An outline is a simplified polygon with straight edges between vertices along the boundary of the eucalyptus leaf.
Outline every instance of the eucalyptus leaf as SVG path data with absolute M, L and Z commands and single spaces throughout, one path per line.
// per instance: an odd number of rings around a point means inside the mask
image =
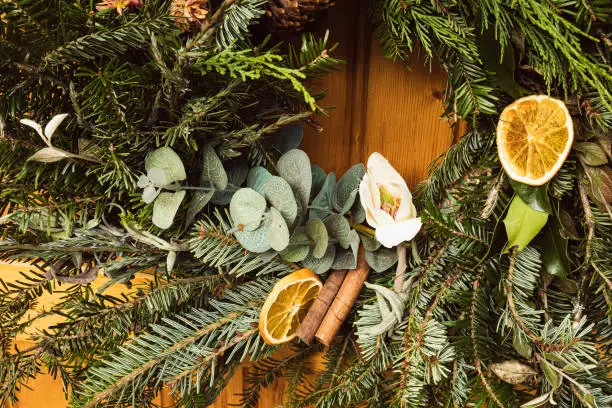
M 273 250 L 277 251 L 281 251 L 285 249 L 289 245 L 290 236 L 288 228 L 284 218 L 280 212 L 273 207 L 269 209 L 271 214 L 270 222 L 270 226 L 268 232 L 268 240 L 270 245 Z
M 268 231 L 270 227 L 270 217 L 268 216 L 260 226 L 260 227 L 253 231 L 237 231 L 234 235 L 241 245 L 247 250 L 254 253 L 263 253 L 271 249 L 271 246 L 269 242 Z
M 320 166 L 316 165 L 311 165 L 312 183 L 310 195 L 311 201 L 318 194 L 322 187 L 324 183 L 326 178 L 326 174 L 324 170 Z
M 169 184 L 168 182 L 168 178 L 164 170 L 159 168 L 153 167 L 148 170 L 146 176 L 151 183 L 156 187 L 163 187 Z
M 553 390 L 559 388 L 562 382 L 562 375 L 553 368 L 551 363 L 544 359 L 540 359 L 540 367 L 543 372 L 546 379 L 548 383 L 549 383 Z
M 171 273 L 173 271 L 176 261 L 177 257 L 177 253 L 174 251 L 169 251 L 167 256 L 166 263 L 166 269 L 167 273 Z
M 328 232 L 324 224 L 321 220 L 317 219 L 310 219 L 306 224 L 306 233 L 311 240 L 313 241 L 314 245 L 312 252 L 312 254 L 315 258 L 319 258 L 323 257 L 326 252 L 328 245 L 329 241 Z
M 266 211 L 267 205 L 265 198 L 260 194 L 254 190 L 249 188 L 240 188 L 233 196 L 230 203 L 229 211 L 235 226 L 244 231 L 252 231 L 258 228 L 263 220 L 263 216 Z
M 339 245 L 344 249 L 348 249 L 350 245 L 350 234 L 351 230 L 350 225 L 348 221 L 344 216 L 337 214 L 333 214 L 325 219 L 324 223 L 327 230 L 330 236 L 337 239 Z
M 578 152 L 578 156 L 580 160 L 590 166 L 598 166 L 603 165 L 608 163 L 608 159 L 606 154 L 604 150 L 596 143 L 590 142 L 577 142 L 573 144 L 573 148 Z
M 312 183 L 312 177 L 310 161 L 307 154 L 303 150 L 294 149 L 289 151 L 279 158 L 277 165 L 277 169 L 279 174 L 291 187 L 305 209 L 308 205 Z
M 224 190 L 227 188 L 228 180 L 228 176 L 220 159 L 214 149 L 209 143 L 204 147 L 203 154 L 203 161 L 202 172 L 200 182 L 201 186 L 207 182 L 214 186 L 217 190 Z
M 264 187 L 268 181 L 272 176 L 268 170 L 260 166 L 257 166 L 250 169 L 247 178 L 247 186 L 260 193 L 264 195 Z
M 513 199 L 511 203 L 507 214 L 503 221 L 504 222 L 508 238 L 508 242 L 504 250 L 505 254 L 511 247 L 517 246 L 519 251 L 523 250 L 540 231 L 546 223 L 548 218 L 548 214 L 540 211 L 536 211 L 524 203 L 517 194 Z
M 148 154 L 145 160 L 145 168 L 147 172 L 152 168 L 158 168 L 164 171 L 167 178 L 167 183 L 170 184 L 176 181 L 186 180 L 185 168 L 181 159 L 175 151 L 168 147 L 161 147 Z
M 366 261 L 370 267 L 379 273 L 383 272 L 390 268 L 397 263 L 398 259 L 397 251 L 394 249 L 381 248 L 374 252 L 370 251 L 365 251 L 365 257 Z
M 153 210 L 152 222 L 158 227 L 165 230 L 171 226 L 182 201 L 186 195 L 186 191 L 178 191 L 173 193 L 167 192 L 162 192 L 155 200 Z
M 359 185 L 365 173 L 365 168 L 361 162 L 350 167 L 345 174 L 340 179 L 334 189 L 332 200 L 334 209 L 343 215 L 349 211 L 353 205 L 359 191 Z
M 268 142 L 277 150 L 282 153 L 295 149 L 301 144 L 303 137 L 303 127 L 299 124 L 295 123 L 283 127 L 277 132 L 273 135 L 268 138 Z
M 526 359 L 530 359 L 533 351 L 531 346 L 527 339 L 523 336 L 519 330 L 513 329 L 513 347 L 517 353 Z
M 247 178 L 248 170 L 247 164 L 239 161 L 229 166 L 227 173 L 228 177 L 228 184 L 225 190 L 216 190 L 211 199 L 211 203 L 224 206 L 230 203 L 234 193 L 237 191 Z
M 541 186 L 532 186 L 509 179 L 509 183 L 518 196 L 522 199 L 524 203 L 530 206 L 533 210 L 552 214 L 553 212 L 549 197 L 547 193 L 548 183 Z
M 197 215 L 208 203 L 212 197 L 215 191 L 212 189 L 208 191 L 197 191 L 186 213 L 185 225 L 190 226 Z
M 291 262 L 299 262 L 304 260 L 308 255 L 310 251 L 310 239 L 306 233 L 305 227 L 298 227 L 292 232 L 289 242 L 289 246 L 281 252 L 281 257 L 285 260 Z
M 314 257 L 311 253 L 301 262 L 302 266 L 311 270 L 317 274 L 322 274 L 328 271 L 331 267 L 335 259 L 336 249 L 334 245 L 329 245 L 326 250 L 323 256 L 319 258 Z
M 520 406 L 522 408 L 536 408 L 542 406 L 548 402 L 551 394 L 552 393 L 548 392 L 529 401 L 525 403 Z
M 333 212 L 332 201 L 333 191 L 335 184 L 335 175 L 333 172 L 328 174 L 320 191 L 311 203 L 311 207 L 309 213 L 309 219 L 324 219 Z
M 160 190 L 155 188 L 154 186 L 150 185 L 151 186 L 146 186 L 143 190 L 142 197 L 143 203 L 144 201 L 147 205 L 148 204 L 154 201 L 160 193 Z
M 495 363 L 490 365 L 491 370 L 502 380 L 511 384 L 518 384 L 523 383 L 534 378 L 538 373 L 529 366 L 515 360 L 510 360 L 499 363 Z
M 297 203 L 293 192 L 287 181 L 280 177 L 276 176 L 272 176 L 265 185 L 264 190 L 264 194 L 267 201 L 281 213 L 289 225 L 293 225 L 294 222 L 297 216 Z

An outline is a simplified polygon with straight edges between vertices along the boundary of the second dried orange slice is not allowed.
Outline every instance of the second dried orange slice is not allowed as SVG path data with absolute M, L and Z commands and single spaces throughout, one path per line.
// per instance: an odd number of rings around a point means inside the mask
M 259 327 L 260 334 L 267 344 L 282 344 L 295 338 L 299 326 L 318 295 L 322 285 L 320 279 L 310 269 L 300 269 L 286 276 L 277 282 L 268 296 L 260 312 Z
M 565 104 L 560 100 L 544 95 L 531 95 L 517 100 L 505 108 L 502 113 L 497 128 L 497 144 L 500 161 L 509 177 L 518 182 L 535 186 L 543 185 L 548 181 L 558 172 L 570 151 L 574 136 L 573 124 L 571 116 Z

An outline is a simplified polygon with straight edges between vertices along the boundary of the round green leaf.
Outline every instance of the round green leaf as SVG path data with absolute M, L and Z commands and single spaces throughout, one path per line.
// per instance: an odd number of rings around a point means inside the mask
M 283 178 L 276 176 L 272 176 L 265 185 L 264 190 L 265 197 L 269 203 L 281 213 L 289 225 L 293 225 L 294 222 L 297 216 L 297 204 L 292 190 L 289 184 Z
M 398 261 L 398 257 L 397 253 L 395 249 L 390 249 L 382 248 L 374 252 L 366 251 L 365 256 L 367 262 L 369 266 L 377 272 L 383 272 L 392 267 Z
M 268 237 L 269 243 L 272 249 L 276 251 L 280 251 L 284 250 L 288 246 L 290 238 L 289 231 L 286 223 L 282 215 L 276 208 L 272 207 L 270 210 L 271 215 L 270 228 L 269 226 Z
M 326 252 L 328 245 L 329 239 L 327 230 L 324 224 L 321 220 L 317 219 L 310 219 L 306 224 L 306 233 L 308 236 L 314 243 L 312 254 L 315 258 L 319 258 L 323 257 Z
M 257 166 L 250 169 L 247 179 L 247 186 L 264 195 L 264 188 L 271 176 L 268 170 L 259 166 Z
M 234 235 L 241 245 L 247 250 L 254 253 L 263 253 L 271 249 L 268 237 L 268 231 L 270 227 L 270 220 L 268 219 L 263 222 L 260 227 L 253 231 L 237 231 Z
M 287 181 L 305 208 L 309 200 L 312 183 L 312 177 L 310 161 L 307 154 L 303 151 L 298 149 L 293 149 L 281 156 L 277 163 L 277 168 L 279 175 Z
M 153 168 L 158 168 L 164 171 L 167 179 L 167 184 L 186 179 L 185 169 L 182 161 L 178 154 L 168 147 L 161 147 L 148 154 L 145 160 L 145 169 L 148 171 Z
M 288 247 L 281 252 L 281 257 L 285 260 L 291 262 L 299 262 L 305 259 L 310 251 L 310 245 L 311 241 L 307 235 L 304 227 L 297 227 L 291 235 Z
M 243 188 L 235 192 L 230 203 L 230 214 L 235 225 L 246 231 L 252 231 L 258 228 L 261 223 L 264 214 L 266 210 L 267 204 L 265 198 L 254 190 L 249 188 Z
M 168 229 L 172 224 L 175 216 L 186 193 L 185 191 L 178 191 L 173 193 L 167 192 L 161 193 L 155 200 L 153 210 L 152 222 L 158 227 L 162 229 Z
M 328 271 L 331 267 L 335 259 L 336 249 L 334 245 L 329 245 L 326 250 L 323 256 L 319 258 L 314 257 L 312 253 L 308 256 L 301 262 L 302 266 L 311 270 L 317 274 L 322 274 Z
M 147 177 L 154 186 L 158 187 L 162 187 L 168 185 L 168 178 L 164 170 L 159 168 L 154 167 L 147 170 Z

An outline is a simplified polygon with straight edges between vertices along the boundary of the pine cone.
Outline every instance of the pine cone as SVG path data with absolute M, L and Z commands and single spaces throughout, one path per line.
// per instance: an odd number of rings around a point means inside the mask
M 306 23 L 313 21 L 316 13 L 334 6 L 334 0 L 270 0 L 266 6 L 267 22 L 271 29 L 277 31 L 299 31 L 303 29 Z
M 173 0 L 170 7 L 170 13 L 176 20 L 178 26 L 186 30 L 193 24 L 200 24 L 205 20 L 208 13 L 207 4 L 207 0 Z

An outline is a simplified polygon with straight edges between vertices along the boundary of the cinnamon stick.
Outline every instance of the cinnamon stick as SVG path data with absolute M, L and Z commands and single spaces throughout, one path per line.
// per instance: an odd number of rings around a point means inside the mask
M 348 270 L 335 270 L 332 271 L 300 326 L 297 331 L 297 335 L 305 344 L 310 344 L 314 338 L 316 332 L 324 318 L 344 280 Z
M 329 346 L 335 337 L 350 311 L 359 294 L 364 283 L 367 278 L 370 269 L 365 259 L 365 250 L 363 246 L 360 246 L 358 254 L 357 264 L 357 268 L 348 272 L 333 302 L 325 316 L 315 335 L 317 340 L 326 346 Z

